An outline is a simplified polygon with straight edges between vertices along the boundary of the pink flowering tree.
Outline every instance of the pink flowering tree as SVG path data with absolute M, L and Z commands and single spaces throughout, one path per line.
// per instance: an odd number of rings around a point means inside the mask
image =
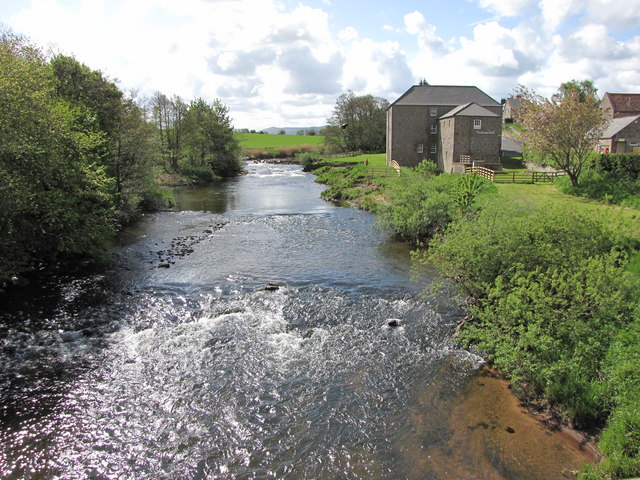
M 522 99 L 522 105 L 519 111 L 519 118 L 524 128 L 522 135 L 528 147 L 542 155 L 547 163 L 565 172 L 569 177 L 574 187 L 578 185 L 578 179 L 581 172 L 595 148 L 607 124 L 600 107 L 600 103 L 594 91 L 585 92 L 578 88 L 561 88 L 558 93 L 547 99 L 520 85 L 515 93 Z

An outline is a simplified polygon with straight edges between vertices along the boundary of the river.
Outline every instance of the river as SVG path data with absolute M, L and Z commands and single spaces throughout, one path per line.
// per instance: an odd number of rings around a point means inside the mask
M 149 215 L 119 237 L 109 268 L 51 279 L 8 298 L 0 316 L 0 477 L 10 479 L 319 479 L 562 478 L 583 459 L 578 449 L 541 428 L 538 437 L 526 436 L 538 426 L 498 416 L 510 394 L 502 384 L 493 387 L 477 375 L 483 359 L 456 346 L 451 336 L 461 313 L 452 307 L 435 306 L 418 294 L 436 276 L 432 271 L 412 276 L 408 248 L 377 228 L 372 214 L 330 204 L 320 199 L 322 187 L 296 165 L 247 164 L 249 174 L 216 187 L 176 190 L 177 211 Z M 514 403 L 515 417 L 526 418 Z

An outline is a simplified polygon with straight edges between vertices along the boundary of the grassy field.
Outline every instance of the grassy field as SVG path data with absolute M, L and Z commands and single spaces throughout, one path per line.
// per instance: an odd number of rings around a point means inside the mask
M 239 133 L 236 136 L 242 148 L 251 149 L 275 149 L 281 147 L 300 146 L 304 145 L 317 146 L 323 143 L 324 137 L 319 135 L 312 136 L 304 135 L 283 135 L 261 134 Z
M 617 228 L 631 236 L 640 239 L 640 210 L 614 205 L 610 205 L 582 197 L 577 197 L 564 194 L 553 185 L 543 184 L 497 184 L 499 191 L 506 197 L 522 204 L 534 206 L 550 206 L 557 205 L 569 207 L 573 210 L 585 213 L 593 217 Z
M 368 165 L 371 167 L 386 167 L 386 153 L 381 153 L 379 154 L 370 154 L 352 155 L 335 157 L 324 159 L 325 161 L 330 163 L 345 164 L 345 163 L 352 164 L 364 164 L 364 160 L 368 160 Z

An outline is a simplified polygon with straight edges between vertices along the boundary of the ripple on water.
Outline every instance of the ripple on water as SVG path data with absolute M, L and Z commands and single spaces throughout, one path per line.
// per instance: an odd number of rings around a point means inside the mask
M 166 298 L 156 297 L 150 308 L 160 318 L 162 309 L 173 320 L 137 325 L 132 321 L 110 336 L 111 347 L 98 367 L 75 383 L 65 408 L 74 411 L 63 430 L 75 441 L 65 445 L 60 435 L 57 440 L 58 468 L 63 472 L 85 471 L 125 478 L 201 478 L 218 475 L 229 478 L 317 478 L 346 475 L 352 478 L 389 478 L 390 471 L 405 468 L 390 439 L 397 428 L 410 428 L 399 412 L 405 410 L 410 396 L 405 386 L 450 355 L 458 355 L 451 345 L 438 340 L 441 319 L 417 302 L 351 296 L 337 290 L 283 288 L 275 292 L 256 291 L 230 299 L 202 296 L 198 306 L 178 307 Z M 404 317 L 404 328 L 387 327 L 386 318 Z

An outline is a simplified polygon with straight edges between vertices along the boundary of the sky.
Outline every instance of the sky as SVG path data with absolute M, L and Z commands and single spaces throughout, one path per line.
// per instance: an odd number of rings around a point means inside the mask
M 546 97 L 554 93 L 563 81 L 593 80 L 601 97 L 605 92 L 640 93 L 640 0 L 370 0 L 363 2 L 344 0 L 0 0 L 0 27 L 25 36 L 48 53 L 70 55 L 116 82 L 123 91 L 135 91 L 140 99 L 159 91 L 168 96 L 178 95 L 187 101 L 200 97 L 208 101 L 218 98 L 229 107 L 235 128 L 305 127 L 326 125 L 340 95 L 350 90 L 357 95 L 374 95 L 392 102 L 423 78 L 431 85 L 475 85 L 498 101 L 511 95 L 519 83 Z

